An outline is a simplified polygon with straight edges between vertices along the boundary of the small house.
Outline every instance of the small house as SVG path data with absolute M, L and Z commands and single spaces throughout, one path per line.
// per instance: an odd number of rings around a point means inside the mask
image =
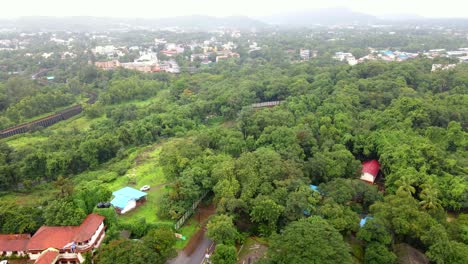
M 146 200 L 147 193 L 138 190 L 130 187 L 125 187 L 117 191 L 113 192 L 114 198 L 111 202 L 116 211 L 120 214 L 124 214 L 129 211 L 144 203 Z
M 380 169 L 380 165 L 378 161 L 376 160 L 369 160 L 371 161 L 367 161 L 362 164 L 363 168 L 362 169 L 362 173 L 360 179 L 371 184 L 374 184 Z

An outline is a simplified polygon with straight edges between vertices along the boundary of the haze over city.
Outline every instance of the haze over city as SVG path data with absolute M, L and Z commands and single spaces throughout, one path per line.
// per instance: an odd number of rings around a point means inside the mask
M 257 1 L 243 0 L 234 1 L 218 0 L 202 0 L 198 1 L 186 0 L 180 0 L 176 2 L 162 1 L 134 0 L 130 2 L 123 0 L 85 0 L 77 1 L 45 0 L 41 1 L 31 0 L 20 0 L 6 2 L 0 12 L 0 18 L 11 18 L 25 16 L 94 16 L 117 17 L 135 17 L 156 18 L 176 16 L 197 15 L 223 16 L 242 15 L 253 17 L 264 16 L 280 13 L 301 11 L 313 9 L 330 8 L 347 8 L 355 11 L 378 16 L 392 14 L 407 14 L 433 18 L 444 18 L 467 17 L 466 11 L 468 7 L 468 2 L 463 0 L 430 1 L 424 0 L 407 1 L 403 0 L 351 0 L 347 1 L 343 0 L 318 1 L 294 0 L 285 1 L 279 0 L 261 0 Z

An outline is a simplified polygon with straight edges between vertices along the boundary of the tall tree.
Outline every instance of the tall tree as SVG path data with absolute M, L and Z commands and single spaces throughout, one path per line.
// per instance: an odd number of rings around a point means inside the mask
M 271 245 L 268 251 L 268 255 L 273 263 L 282 264 L 317 263 L 329 264 L 334 263 L 343 263 L 347 264 L 352 262 L 351 256 L 349 252 L 349 248 L 338 231 L 334 228 L 325 220 L 316 216 L 307 219 L 303 219 L 289 224 L 281 235 L 274 235 L 271 240 Z

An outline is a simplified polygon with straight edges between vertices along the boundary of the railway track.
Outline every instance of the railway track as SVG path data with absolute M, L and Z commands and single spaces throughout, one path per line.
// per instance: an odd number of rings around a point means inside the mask
M 80 104 L 78 104 L 45 117 L 26 123 L 5 129 L 0 131 L 0 139 L 5 138 L 19 134 L 26 133 L 38 127 L 46 127 L 50 126 L 59 122 L 70 118 L 79 114 L 83 111 L 83 106 Z M 86 103 L 89 104 L 94 104 L 97 100 L 97 94 L 93 92 L 88 92 L 89 98 Z

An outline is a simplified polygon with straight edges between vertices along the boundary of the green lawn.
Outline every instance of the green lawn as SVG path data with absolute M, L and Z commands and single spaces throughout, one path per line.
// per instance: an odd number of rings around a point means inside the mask
M 80 131 L 84 131 L 90 128 L 91 124 L 102 118 L 94 119 L 90 119 L 81 114 L 66 120 L 57 123 L 53 125 L 46 129 L 58 131 L 71 131 L 75 129 Z
M 34 146 L 36 143 L 47 140 L 47 137 L 43 136 L 38 136 L 27 134 L 29 135 L 17 135 L 13 137 L 4 139 L 2 140 L 6 143 L 11 147 L 16 149 L 28 146 Z
M 184 240 L 178 239 L 175 246 L 176 249 L 179 250 L 183 249 L 188 243 L 191 237 L 198 231 L 200 227 L 198 221 L 197 221 L 192 217 L 187 221 L 183 227 L 176 231 L 176 232 L 181 234 L 186 237 L 186 240 Z

